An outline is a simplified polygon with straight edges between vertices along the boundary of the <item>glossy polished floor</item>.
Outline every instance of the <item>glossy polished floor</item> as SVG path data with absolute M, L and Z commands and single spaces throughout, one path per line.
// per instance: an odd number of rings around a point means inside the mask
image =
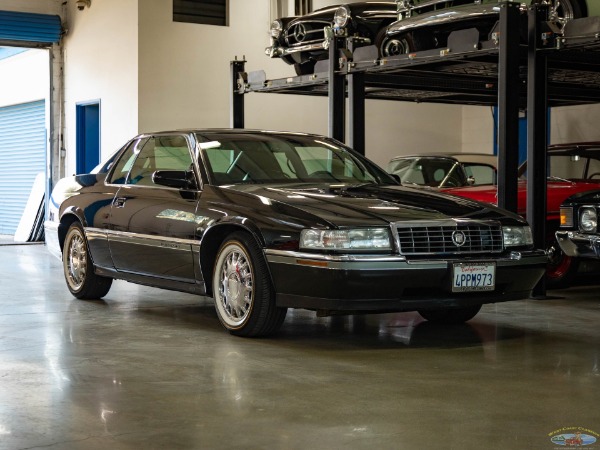
M 104 301 L 81 302 L 71 297 L 63 281 L 60 262 L 47 254 L 44 245 L 0 246 L 0 449 L 479 449 L 562 449 L 550 438 L 576 428 L 598 440 L 586 448 L 600 448 L 600 300 L 597 287 L 586 285 L 549 293 L 562 298 L 520 301 L 488 306 L 470 323 L 457 327 L 432 326 L 411 313 L 339 318 L 316 318 L 312 312 L 290 312 L 279 335 L 269 339 L 240 339 L 223 332 L 209 299 L 116 282 Z

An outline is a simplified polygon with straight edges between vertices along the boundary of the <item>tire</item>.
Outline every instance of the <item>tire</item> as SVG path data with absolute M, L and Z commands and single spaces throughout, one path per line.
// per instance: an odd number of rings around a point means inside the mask
M 546 250 L 549 258 L 546 271 L 546 287 L 550 289 L 556 289 L 568 287 L 572 283 L 573 279 L 577 273 L 579 264 L 579 259 L 567 255 L 563 252 L 553 234 L 549 239 Z
M 217 255 L 213 273 L 213 292 L 217 314 L 222 325 L 233 335 L 249 337 L 267 336 L 276 332 L 284 321 L 287 309 L 276 307 L 274 289 L 271 282 L 265 259 L 258 244 L 249 234 L 242 232 L 235 232 L 226 239 L 221 246 Z
M 418 31 L 402 34 L 396 36 L 388 37 L 383 29 L 378 34 L 375 40 L 375 44 L 378 50 L 380 57 L 390 57 L 435 48 L 435 41 L 432 35 L 426 32 Z
M 481 304 L 472 306 L 457 308 L 453 308 L 430 310 L 420 310 L 418 311 L 421 316 L 432 323 L 443 324 L 458 324 L 466 322 L 470 320 L 477 315 L 481 308 Z
M 309 60 L 302 63 L 295 63 L 294 65 L 295 71 L 297 75 L 309 75 L 314 73 L 314 69 L 315 67 L 316 61 L 312 60 Z
M 558 8 L 556 12 L 558 21 L 563 25 L 570 20 L 583 17 L 586 13 L 585 8 L 581 4 L 579 0 L 559 0 L 559 4 Z M 552 7 L 553 9 L 557 0 L 552 0 Z M 541 3 L 542 0 L 534 0 L 534 3 Z
M 99 299 L 105 296 L 109 292 L 113 279 L 95 274 L 92 261 L 82 225 L 78 222 L 74 222 L 67 231 L 63 247 L 63 269 L 65 278 L 68 288 L 74 297 L 81 299 Z

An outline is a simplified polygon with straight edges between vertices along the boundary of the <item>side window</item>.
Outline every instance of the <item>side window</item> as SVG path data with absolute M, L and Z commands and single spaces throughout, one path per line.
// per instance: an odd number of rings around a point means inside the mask
M 192 160 L 187 142 L 183 136 L 157 136 L 149 139 L 145 144 L 141 150 L 133 165 L 127 184 L 133 184 L 145 186 L 155 186 L 152 180 L 152 176 L 155 171 L 160 170 L 189 171 L 192 166 Z
M 122 154 L 116 163 L 114 169 L 111 174 L 109 179 L 107 181 L 111 184 L 125 184 L 129 172 L 133 165 L 140 148 L 143 146 L 143 140 L 136 140 L 131 142 L 126 150 Z
M 496 170 L 491 166 L 483 164 L 473 164 L 465 163 L 464 167 L 467 177 L 473 177 L 474 181 L 474 185 L 496 185 Z

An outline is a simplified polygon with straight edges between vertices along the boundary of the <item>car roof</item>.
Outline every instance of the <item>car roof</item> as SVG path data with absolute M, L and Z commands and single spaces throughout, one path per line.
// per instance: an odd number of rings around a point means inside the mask
M 425 153 L 395 156 L 391 161 L 394 161 L 402 159 L 417 158 L 437 158 L 452 159 L 460 162 L 477 163 L 482 163 L 496 165 L 497 159 L 496 155 L 484 153 L 466 152 L 434 152 L 430 153 Z

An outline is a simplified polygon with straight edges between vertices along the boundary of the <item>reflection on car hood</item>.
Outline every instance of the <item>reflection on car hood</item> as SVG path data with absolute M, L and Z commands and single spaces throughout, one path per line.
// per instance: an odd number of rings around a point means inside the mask
M 336 226 L 369 225 L 401 221 L 422 220 L 436 220 L 448 218 L 459 218 L 484 220 L 501 218 L 509 214 L 490 205 L 486 205 L 464 198 L 399 186 L 370 184 L 353 186 L 317 184 L 313 185 L 257 185 L 238 185 L 220 188 L 234 195 L 251 195 L 264 205 L 270 205 L 275 209 L 279 206 L 285 205 L 296 210 L 296 214 L 287 209 L 286 214 L 309 215 Z M 235 203 L 245 203 L 239 199 L 230 198 Z M 510 215 L 514 218 L 521 220 L 517 215 Z

